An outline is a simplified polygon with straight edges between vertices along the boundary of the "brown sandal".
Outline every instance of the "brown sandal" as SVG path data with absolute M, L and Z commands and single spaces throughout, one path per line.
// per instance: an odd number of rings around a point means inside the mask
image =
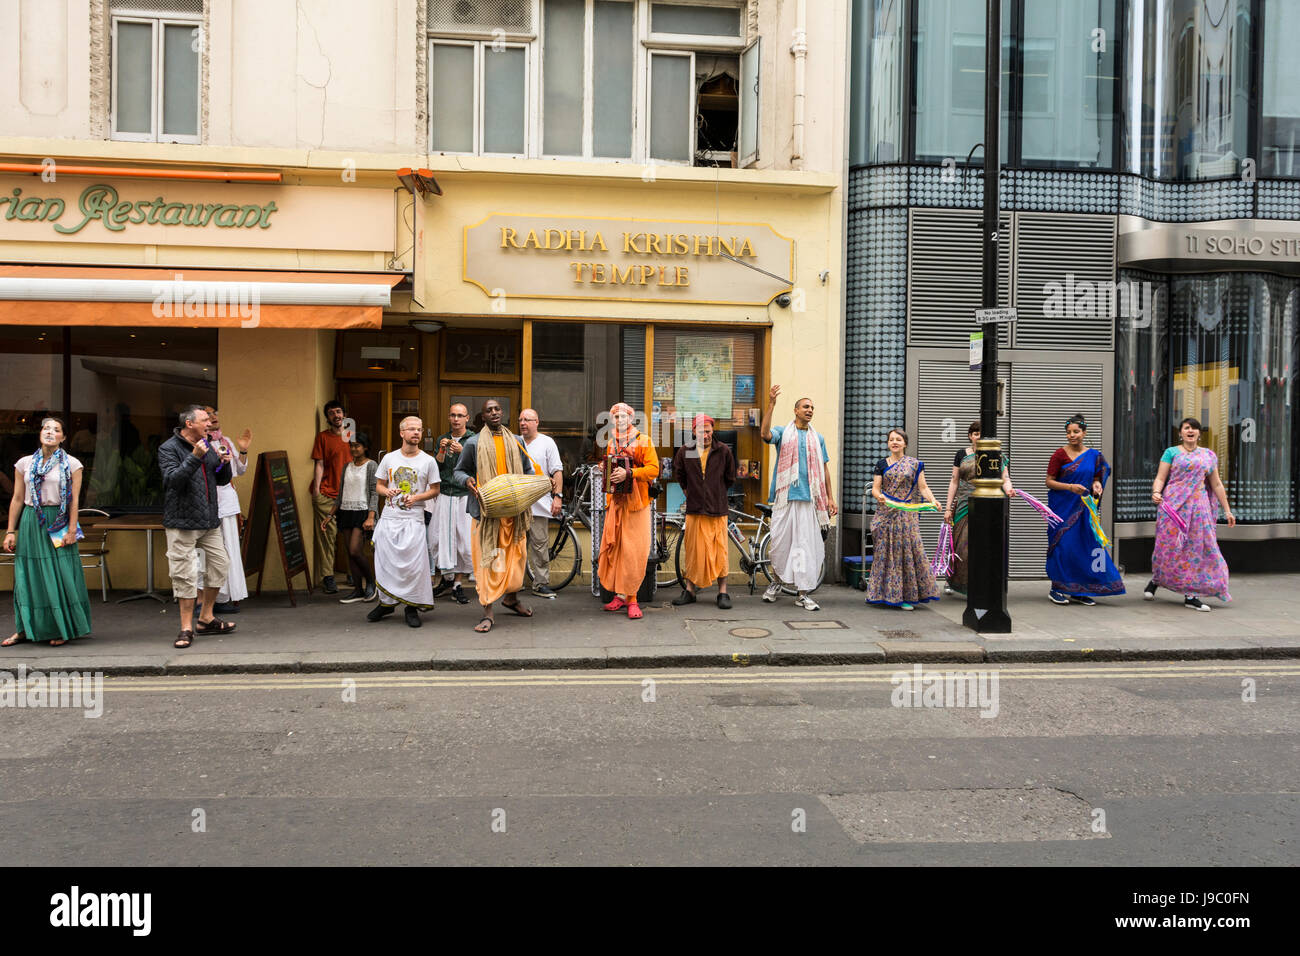
M 230 622 L 224 621 L 214 617 L 210 622 L 195 621 L 194 632 L 200 634 L 224 634 L 232 632 L 236 629 L 236 625 Z
M 187 648 L 192 644 L 194 637 L 193 631 L 189 630 L 181 630 L 173 646 L 180 649 Z
M 494 625 L 494 620 L 492 617 L 484 616 L 473 630 L 478 633 L 487 633 L 491 631 Z M 485 621 L 489 625 L 485 628 L 481 627 Z

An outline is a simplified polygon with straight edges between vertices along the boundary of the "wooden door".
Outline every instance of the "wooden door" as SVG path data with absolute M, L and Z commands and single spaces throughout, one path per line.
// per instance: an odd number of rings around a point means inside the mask
M 446 415 L 451 403 L 464 403 L 469 411 L 469 430 L 475 433 L 482 427 L 482 420 L 478 417 L 485 402 L 490 398 L 495 398 L 501 403 L 503 410 L 503 423 L 513 432 L 518 433 L 518 418 L 520 410 L 520 390 L 518 386 L 496 385 L 477 385 L 454 383 L 443 383 L 440 390 L 441 402 L 440 408 L 431 412 L 426 424 L 434 436 L 448 429 Z M 435 429 L 431 422 L 439 422 Z

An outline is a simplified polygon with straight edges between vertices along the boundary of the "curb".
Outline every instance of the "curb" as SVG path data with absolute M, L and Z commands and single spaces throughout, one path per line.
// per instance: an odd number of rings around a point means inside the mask
M 811 650 L 772 649 L 764 644 L 740 653 L 687 646 L 649 649 L 640 654 L 623 647 L 610 648 L 457 650 L 397 658 L 366 657 L 356 653 L 311 652 L 301 657 L 282 653 L 196 656 L 189 658 L 170 655 L 124 657 L 121 661 L 64 657 L 16 658 L 6 662 L 12 670 L 21 664 L 29 671 L 89 671 L 111 676 L 163 676 L 401 671 L 571 670 L 663 668 L 727 668 L 912 664 L 968 666 L 975 664 L 1190 661 L 1201 660 L 1300 660 L 1300 646 L 1232 645 L 1170 647 L 1028 648 L 947 644 L 930 648 L 919 642 L 900 647 L 891 641 L 851 650 L 840 647 Z

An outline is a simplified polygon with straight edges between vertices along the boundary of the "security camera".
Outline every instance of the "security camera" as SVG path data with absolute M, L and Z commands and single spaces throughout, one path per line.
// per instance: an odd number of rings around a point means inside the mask
M 778 305 L 783 308 L 788 308 L 792 301 L 792 296 L 788 293 L 783 293 L 778 295 L 775 300 Z

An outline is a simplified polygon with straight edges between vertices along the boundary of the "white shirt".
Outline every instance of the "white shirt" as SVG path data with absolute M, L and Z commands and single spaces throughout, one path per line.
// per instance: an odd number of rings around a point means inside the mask
M 440 474 L 436 460 L 422 450 L 412 457 L 403 456 L 401 449 L 387 453 L 380 461 L 376 473 L 376 480 L 386 482 L 390 488 L 398 487 L 410 494 L 424 493 L 431 485 L 440 483 Z M 423 503 L 403 509 L 390 500 L 383 508 L 381 519 L 423 519 L 424 510 Z
M 46 474 L 41 484 L 40 492 L 42 505 L 57 506 L 61 504 L 60 495 L 60 477 L 58 469 L 52 466 L 50 472 Z M 31 466 L 34 456 L 28 455 L 18 460 L 15 464 L 15 470 L 20 473 L 25 484 L 29 483 Z M 69 454 L 68 459 L 70 475 L 83 468 L 82 462 Z M 32 491 L 30 487 L 25 487 L 25 493 L 24 504 L 31 504 Z
M 238 494 L 233 485 L 233 479 L 246 473 L 248 467 L 247 458 L 236 454 L 231 464 L 232 470 L 232 483 L 217 486 L 218 517 L 222 519 L 241 514 L 241 509 Z M 232 452 L 238 452 L 238 447 L 227 438 L 225 442 Z
M 539 433 L 533 440 L 525 442 L 525 448 L 534 461 L 541 467 L 545 476 L 549 478 L 557 471 L 562 471 L 562 463 L 558 449 L 552 437 Z M 550 517 L 553 497 L 549 492 L 532 506 L 531 513 L 536 516 Z
M 366 464 L 357 465 L 350 462 L 344 468 L 339 507 L 340 510 L 353 510 L 368 511 L 368 503 L 366 473 Z

